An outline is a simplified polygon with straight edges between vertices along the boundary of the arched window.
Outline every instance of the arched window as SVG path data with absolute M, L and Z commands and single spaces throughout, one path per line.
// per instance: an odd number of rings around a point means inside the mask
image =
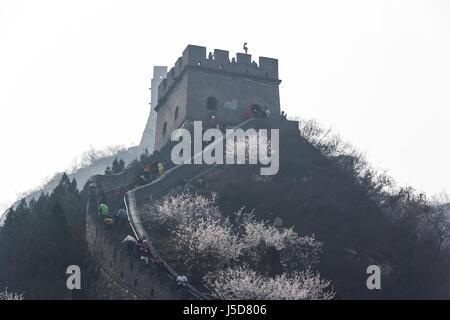
M 165 136 L 167 132 L 167 122 L 164 122 L 163 129 L 163 136 Z
M 206 106 L 208 110 L 213 110 L 213 111 L 217 110 L 218 102 L 216 98 L 214 97 L 209 97 L 207 98 L 207 102 Z
M 177 119 L 178 121 L 179 113 L 179 106 L 177 105 L 175 110 L 174 117 L 174 123 Z

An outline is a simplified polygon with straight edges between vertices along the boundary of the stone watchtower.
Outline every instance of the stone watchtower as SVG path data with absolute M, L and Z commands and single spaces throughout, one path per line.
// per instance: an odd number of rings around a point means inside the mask
M 194 120 L 203 120 L 206 127 L 210 122 L 211 116 L 215 114 L 219 122 L 230 125 L 235 125 L 245 120 L 245 114 L 249 106 L 262 110 L 267 106 L 271 111 L 270 118 L 279 119 L 280 109 L 279 85 L 281 81 L 278 77 L 278 59 L 260 57 L 258 63 L 254 62 L 249 54 L 237 53 L 236 58 L 230 61 L 229 52 L 216 49 L 207 56 L 206 48 L 189 44 L 174 66 L 168 73 L 166 79 L 161 82 L 158 89 L 158 102 L 155 108 L 157 112 L 157 119 L 155 137 L 155 150 L 160 150 L 170 139 L 172 131 Z

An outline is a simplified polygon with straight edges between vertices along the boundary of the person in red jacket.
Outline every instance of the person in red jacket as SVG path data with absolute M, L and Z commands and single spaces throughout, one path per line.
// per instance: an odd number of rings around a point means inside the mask
M 252 107 L 250 107 L 252 106 L 248 107 L 246 114 L 246 115 L 248 119 L 255 117 L 254 111 Z

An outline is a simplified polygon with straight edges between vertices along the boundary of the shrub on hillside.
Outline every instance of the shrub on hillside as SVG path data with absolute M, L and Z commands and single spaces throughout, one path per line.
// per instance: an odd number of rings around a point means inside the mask
M 6 288 L 2 291 L 0 291 L 0 301 L 5 300 L 24 300 L 23 293 L 17 293 L 8 291 L 8 288 Z
M 177 251 L 183 258 L 188 268 L 200 273 L 213 272 L 221 272 L 222 276 L 212 287 L 211 276 L 207 276 L 203 279 L 216 294 L 228 285 L 229 277 L 236 277 L 242 272 L 243 268 L 249 269 L 248 264 L 254 266 L 250 273 L 254 280 L 258 280 L 255 287 L 244 289 L 255 293 L 249 293 L 249 297 L 253 297 L 282 299 L 281 292 L 271 296 L 266 292 L 273 291 L 279 285 L 290 285 L 291 289 L 303 287 L 314 279 L 320 279 L 319 275 L 306 270 L 318 263 L 323 243 L 316 240 L 313 236 L 303 237 L 294 232 L 292 228 L 278 228 L 265 221 L 257 221 L 252 212 L 246 213 L 241 209 L 230 218 L 224 216 L 216 204 L 217 195 L 213 193 L 210 198 L 200 195 L 183 194 L 175 196 L 166 196 L 155 204 L 154 216 L 157 222 L 168 227 L 175 239 Z M 329 297 L 325 294 L 321 295 L 310 294 L 305 292 L 301 295 L 283 296 L 287 299 L 314 297 Z M 240 288 L 236 288 L 236 297 L 241 297 Z M 238 269 L 223 269 L 231 265 Z M 321 279 L 320 284 L 330 284 Z M 273 287 L 258 287 L 269 284 Z M 301 283 L 294 283 L 301 280 Z
M 205 285 L 210 291 L 215 298 L 227 300 L 302 300 L 311 299 L 315 300 L 322 299 L 328 300 L 334 298 L 334 293 L 330 286 L 330 281 L 323 280 L 318 273 L 308 270 L 297 273 L 290 276 L 284 273 L 273 277 L 269 277 L 259 274 L 246 265 L 236 267 L 209 273 L 204 276 Z

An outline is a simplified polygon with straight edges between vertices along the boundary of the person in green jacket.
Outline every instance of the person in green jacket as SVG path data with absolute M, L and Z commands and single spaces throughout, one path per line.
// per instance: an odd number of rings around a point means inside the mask
M 104 218 L 108 217 L 109 209 L 107 205 L 102 203 L 102 204 L 99 205 L 99 209 L 101 214 Z

